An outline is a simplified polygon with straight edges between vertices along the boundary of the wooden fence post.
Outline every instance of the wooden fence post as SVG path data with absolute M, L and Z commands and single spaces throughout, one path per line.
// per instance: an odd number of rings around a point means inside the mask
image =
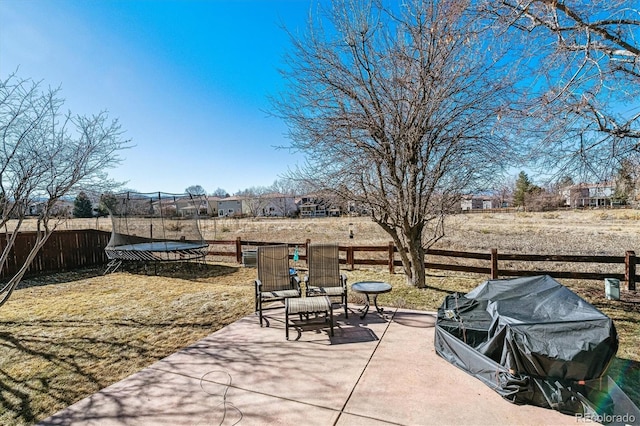
M 354 251 L 353 246 L 349 246 L 347 250 L 347 263 L 349 264 L 352 271 L 355 269 Z
M 499 275 L 498 264 L 498 254 L 497 249 L 493 248 L 491 250 L 491 278 L 494 279 L 498 279 Z
M 395 261 L 394 251 L 395 247 L 393 242 L 389 242 L 388 247 L 389 270 L 389 274 L 394 274 L 394 259 Z
M 627 282 L 627 289 L 633 291 L 636 289 L 635 283 L 636 269 L 636 259 L 634 251 L 627 251 L 625 254 L 625 279 Z
M 236 242 L 236 257 L 237 263 L 241 263 L 242 261 L 242 245 L 241 238 L 239 237 L 237 237 Z

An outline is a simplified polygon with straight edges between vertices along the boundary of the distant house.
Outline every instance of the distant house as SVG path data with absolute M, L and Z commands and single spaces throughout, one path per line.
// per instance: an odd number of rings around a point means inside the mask
M 299 209 L 293 196 L 277 193 L 272 193 L 260 196 L 261 203 L 260 207 L 259 216 L 274 217 L 287 217 L 295 215 Z
M 217 205 L 218 217 L 240 217 L 248 214 L 248 209 L 246 203 L 245 197 L 228 197 L 226 198 L 219 199 Z
M 492 199 L 487 197 L 469 196 L 465 196 L 461 201 L 461 211 L 477 210 L 488 209 L 496 208 Z
M 331 197 L 320 194 L 309 194 L 300 198 L 298 202 L 298 206 L 300 213 L 300 217 L 338 217 L 342 215 L 342 208 L 336 203 L 330 201 Z
M 284 217 L 294 215 L 297 211 L 297 206 L 294 197 L 278 193 L 272 193 L 263 195 L 249 196 L 237 196 L 222 198 L 216 198 L 216 208 L 218 217 L 238 217 L 243 216 L 266 217 Z
M 347 201 L 347 213 L 351 216 L 371 216 L 371 211 L 370 207 L 359 202 L 353 201 Z
M 461 210 L 464 211 L 474 210 L 483 208 L 483 200 L 479 198 L 471 196 L 465 196 L 461 201 Z
M 147 214 L 151 214 L 155 216 L 164 217 L 174 217 L 179 214 L 178 210 L 178 206 L 173 198 L 164 198 L 164 199 L 153 201 L 151 207 L 151 211 L 148 211 L 148 206 L 146 203 L 144 208 Z M 143 213 L 140 211 L 136 211 L 135 214 L 138 215 Z M 130 215 L 132 213 L 131 209 L 128 210 Z M 141 206 L 143 203 L 139 203 L 137 207 Z
M 213 217 L 219 216 L 218 215 L 218 204 L 221 199 L 221 198 L 213 196 L 209 196 L 206 198 L 207 208 L 207 215 Z
M 211 206 L 206 197 L 194 197 L 193 199 L 190 197 L 181 197 L 172 201 L 175 205 L 176 213 L 179 216 L 196 216 L 194 215 L 203 216 L 212 215 L 212 211 Z M 217 207 L 215 210 L 217 211 Z
M 615 184 L 608 182 L 591 184 L 583 183 L 566 187 L 561 190 L 561 195 L 564 200 L 565 206 L 572 208 L 592 208 L 612 206 L 613 202 L 612 198 L 615 191 Z
M 307 197 L 303 197 L 298 206 L 300 214 L 300 217 L 327 217 L 327 211 L 325 205 Z
M 484 198 L 482 200 L 482 208 L 485 209 L 491 209 L 496 208 L 494 205 L 494 199 Z
M 338 206 L 329 206 L 327 209 L 327 215 L 331 217 L 340 217 L 342 214 L 342 209 Z
M 65 199 L 60 199 L 56 204 L 52 213 L 52 216 L 57 217 L 66 217 L 71 216 L 74 208 L 74 201 Z M 38 216 L 43 213 L 47 201 L 42 200 L 31 203 L 28 207 L 27 216 Z
M 509 204 L 501 205 L 499 201 L 491 197 L 485 196 L 466 195 L 462 198 L 460 206 L 462 211 L 495 209 L 508 206 Z

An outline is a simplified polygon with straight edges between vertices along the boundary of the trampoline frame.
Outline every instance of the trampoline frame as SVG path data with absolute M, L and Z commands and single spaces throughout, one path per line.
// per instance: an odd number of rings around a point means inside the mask
M 208 245 L 199 234 L 200 240 L 185 240 L 184 236 L 179 240 L 153 238 L 153 224 L 150 229 L 151 238 L 138 236 L 134 234 L 123 234 L 115 231 L 115 224 L 111 239 L 105 248 L 105 254 L 110 261 L 105 273 L 113 272 L 121 265 L 122 261 L 155 262 L 168 262 L 191 261 L 205 258 L 208 253 Z M 194 197 L 187 194 L 166 194 L 174 198 L 186 196 Z M 162 208 L 160 208 L 160 219 L 164 224 L 164 218 L 162 214 Z M 158 193 L 158 201 L 163 199 L 163 193 Z M 196 212 L 196 230 L 200 234 L 197 224 L 197 209 Z M 113 222 L 114 213 L 109 209 Z M 129 193 L 126 193 L 126 199 L 129 199 Z M 152 200 L 156 194 L 148 198 Z M 114 243 L 121 242 L 117 245 L 110 245 Z
M 105 253 L 110 260 L 119 259 L 117 260 L 140 261 L 179 261 L 194 260 L 205 257 L 208 251 L 208 244 L 182 243 L 172 242 L 160 242 L 154 241 L 154 242 L 131 244 L 105 248 Z M 169 243 L 173 243 L 174 248 L 169 248 Z M 164 245 L 164 249 L 157 247 Z

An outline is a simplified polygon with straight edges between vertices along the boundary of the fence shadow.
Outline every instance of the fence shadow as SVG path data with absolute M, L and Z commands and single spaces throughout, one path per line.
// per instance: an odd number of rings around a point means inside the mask
M 149 275 L 173 278 L 192 280 L 204 279 L 232 274 L 238 271 L 239 267 L 230 266 L 197 262 L 124 262 L 116 272 L 125 272 L 138 275 Z M 70 271 L 65 271 L 53 273 L 42 273 L 36 276 L 25 277 L 19 284 L 17 288 L 20 289 L 56 284 L 73 282 L 101 276 L 105 274 L 106 266 L 98 266 L 96 267 L 86 268 Z
M 217 277 L 234 273 L 238 271 L 239 267 L 198 262 L 126 262 L 121 265 L 118 271 L 141 275 L 152 275 L 170 278 L 187 279 L 193 280 Z
M 42 273 L 38 275 L 26 277 L 22 279 L 17 288 L 19 289 L 44 286 L 52 284 L 56 284 L 73 282 L 95 277 L 100 276 L 104 274 L 104 267 L 98 267 L 83 268 L 76 270 L 51 273 Z

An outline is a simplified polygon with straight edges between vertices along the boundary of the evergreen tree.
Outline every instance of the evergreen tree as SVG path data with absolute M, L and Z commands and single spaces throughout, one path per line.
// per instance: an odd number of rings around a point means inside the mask
M 532 189 L 532 184 L 527 174 L 523 170 L 519 174 L 515 184 L 514 197 L 514 205 L 517 207 L 525 207 L 525 202 L 526 196 Z
M 80 192 L 76 198 L 74 202 L 74 208 L 73 213 L 74 217 L 79 218 L 89 218 L 93 216 L 93 211 L 92 202 L 84 192 Z
M 110 211 L 115 211 L 118 202 L 115 196 L 111 193 L 106 193 L 101 195 L 99 205 L 97 209 L 97 215 L 100 217 L 105 217 L 110 215 Z
M 632 200 L 635 187 L 635 177 L 634 179 L 635 172 L 633 164 L 628 160 L 622 161 L 615 180 L 615 190 L 612 198 L 615 203 L 622 204 L 627 204 Z

